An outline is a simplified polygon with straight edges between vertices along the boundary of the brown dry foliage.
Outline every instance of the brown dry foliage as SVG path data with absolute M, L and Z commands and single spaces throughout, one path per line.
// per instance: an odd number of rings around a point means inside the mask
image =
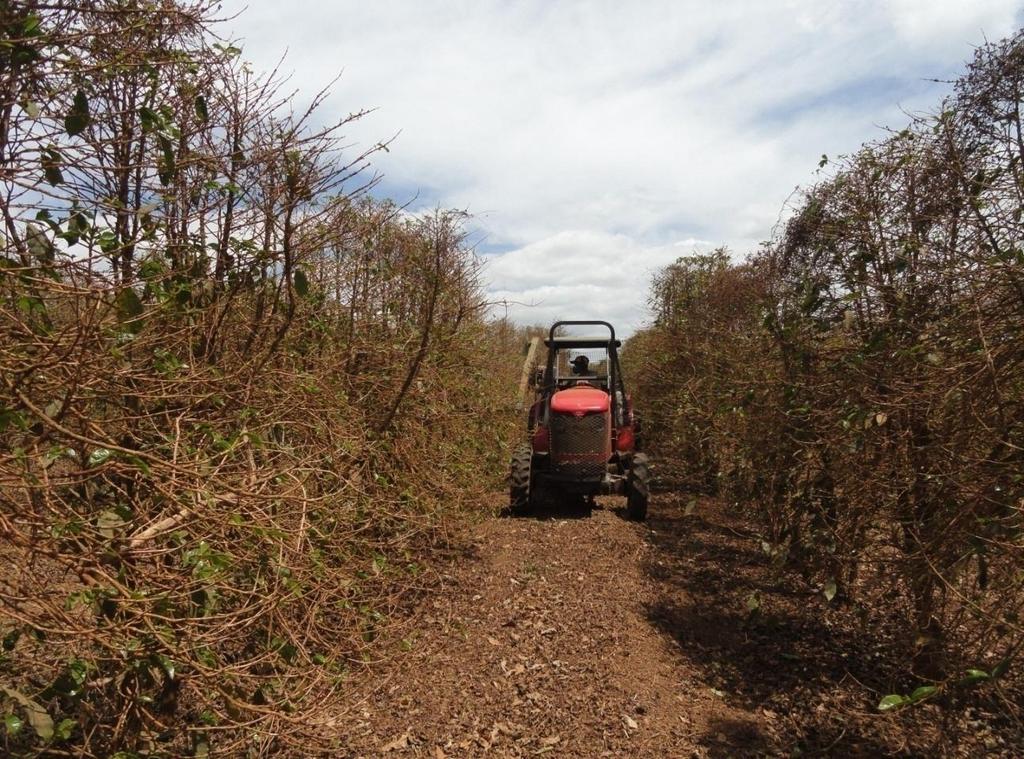
M 120 752 L 243 755 L 328 753 L 345 726 L 338 706 L 348 672 L 387 654 L 376 643 L 413 594 L 430 585 L 430 555 L 451 543 L 452 518 L 501 478 L 514 385 L 492 373 L 494 328 L 485 321 L 478 260 L 465 242 L 464 214 L 440 211 L 420 217 L 364 196 L 366 156 L 341 152 L 341 123 L 317 128 L 322 93 L 299 112 L 275 75 L 258 75 L 209 30 L 212 4 L 92 1 L 69 4 L 0 3 L 7 46 L 0 53 L 0 187 L 4 227 L 0 277 L 0 617 L 0 707 L 12 720 L 0 743 L 4 754 L 107 756 Z
M 763 549 L 782 566 L 799 568 L 812 586 L 864 610 L 866 635 L 882 614 L 887 629 L 903 631 L 887 643 L 905 654 L 907 671 L 951 696 L 981 682 L 1004 694 L 1022 641 L 1024 388 L 1024 256 L 1022 237 L 1024 126 L 1020 111 L 1024 69 L 1024 35 L 982 48 L 939 111 L 833 165 L 831 176 L 809 190 L 775 239 L 745 264 L 733 265 L 723 253 L 682 259 L 655 278 L 651 301 L 657 321 L 630 341 L 626 351 L 652 447 L 660 452 L 669 478 L 690 489 L 719 492 L 762 523 Z

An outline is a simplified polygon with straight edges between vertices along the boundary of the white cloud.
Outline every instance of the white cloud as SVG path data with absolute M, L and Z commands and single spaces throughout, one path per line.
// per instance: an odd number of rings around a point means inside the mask
M 498 256 L 489 256 L 485 274 L 498 285 L 491 295 L 499 305 L 496 310 L 522 323 L 547 324 L 559 319 L 603 319 L 611 321 L 621 334 L 627 335 L 639 327 L 646 315 L 645 300 L 650 279 L 657 270 L 682 256 L 710 250 L 713 246 L 705 241 L 690 239 L 663 246 L 644 246 L 627 235 L 588 231 L 564 231 Z
M 946 90 L 926 79 L 952 76 L 985 36 L 993 40 L 1012 32 L 1021 3 L 1012 0 L 879 0 L 837 1 L 592 3 L 588 2 L 332 2 L 250 0 L 249 9 L 228 26 L 245 40 L 245 56 L 266 69 L 288 48 L 285 70 L 295 69 L 294 83 L 310 94 L 345 69 L 329 103 L 340 115 L 365 106 L 379 109 L 350 128 L 352 140 L 366 146 L 402 130 L 390 153 L 375 160 L 389 186 L 411 194 L 419 187 L 424 205 L 445 204 L 474 211 L 489 244 L 512 248 L 489 267 L 495 294 L 544 305 L 512 312 L 527 322 L 573 313 L 578 298 L 589 297 L 593 310 L 635 325 L 643 313 L 645 284 L 615 285 L 616 301 L 604 303 L 617 262 L 649 273 L 677 250 L 672 243 L 692 237 L 728 244 L 741 253 L 768 236 L 784 200 L 797 184 L 811 182 L 819 155 L 848 152 L 877 135 L 880 124 L 903 125 L 904 111 L 931 107 Z M 559 275 L 540 284 L 529 272 L 546 254 Z M 243 0 L 229 0 L 226 13 L 242 7 Z

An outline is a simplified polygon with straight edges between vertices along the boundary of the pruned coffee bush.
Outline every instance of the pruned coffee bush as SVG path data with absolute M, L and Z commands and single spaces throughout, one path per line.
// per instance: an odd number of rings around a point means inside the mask
M 981 47 L 951 96 L 933 112 L 914 119 L 906 128 L 831 164 L 829 177 L 804 192 L 787 222 L 761 251 L 740 265 L 721 252 L 682 259 L 656 276 L 650 295 L 655 322 L 631 341 L 625 352 L 639 384 L 637 406 L 648 409 L 647 430 L 670 484 L 721 494 L 762 524 L 762 548 L 781 569 L 797 569 L 832 603 L 852 603 L 864 610 L 865 633 L 903 652 L 907 674 L 950 695 L 987 684 L 996 692 L 1014 672 L 1022 638 L 1024 544 L 1022 534 L 1024 423 L 1024 198 L 1021 94 L 1024 81 L 1024 36 Z
M 332 720 L 349 671 L 388 654 L 376 645 L 411 595 L 430 584 L 430 558 L 452 539 L 448 515 L 461 511 L 496 480 L 487 460 L 503 460 L 511 383 L 491 382 L 493 328 L 485 319 L 478 260 L 465 240 L 463 213 L 442 211 L 419 216 L 367 196 L 369 154 L 342 148 L 347 119 L 324 126 L 321 92 L 305 110 L 291 100 L 277 75 L 254 72 L 237 49 L 211 32 L 213 3 L 94 2 L 1 4 L 0 189 L 3 195 L 0 319 L 0 706 L 7 717 L 0 753 L 78 755 L 328 753 L 342 729 Z

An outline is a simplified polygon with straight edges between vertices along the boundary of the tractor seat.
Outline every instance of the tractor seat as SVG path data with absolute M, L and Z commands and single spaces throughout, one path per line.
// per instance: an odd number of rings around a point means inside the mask
M 558 385 L 558 389 L 570 389 L 574 387 L 593 388 L 599 389 L 607 391 L 607 380 L 604 378 L 600 378 L 594 375 L 575 378 L 559 378 Z

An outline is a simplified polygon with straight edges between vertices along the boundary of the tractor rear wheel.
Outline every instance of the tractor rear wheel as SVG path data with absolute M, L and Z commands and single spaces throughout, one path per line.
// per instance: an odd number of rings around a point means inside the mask
M 531 502 L 531 474 L 532 452 L 530 447 L 525 445 L 518 448 L 512 455 L 510 477 L 510 495 L 509 512 L 513 515 L 521 515 L 528 512 Z
M 630 520 L 641 521 L 645 520 L 647 515 L 650 487 L 650 475 L 649 460 L 645 453 L 636 453 L 632 459 L 627 485 L 627 514 Z

